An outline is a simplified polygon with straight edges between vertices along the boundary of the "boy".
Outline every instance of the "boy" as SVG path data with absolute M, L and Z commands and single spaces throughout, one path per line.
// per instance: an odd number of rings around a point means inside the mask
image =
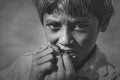
M 47 43 L 42 46 L 41 46 L 39 50 L 35 52 L 26 54 L 16 61 L 11 67 L 0 73 L 1 79 L 6 80 L 120 80 L 120 76 L 116 69 L 110 64 L 106 61 L 106 57 L 104 55 L 98 48 L 96 44 L 96 41 L 100 32 L 105 32 L 110 20 L 113 13 L 113 7 L 110 0 L 34 0 L 34 3 L 38 11 L 39 16 L 45 32 L 47 40 Z

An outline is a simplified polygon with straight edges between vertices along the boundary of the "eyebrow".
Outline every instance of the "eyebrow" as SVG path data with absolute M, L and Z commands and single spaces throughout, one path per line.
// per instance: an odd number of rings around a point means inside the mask
M 50 22 L 59 22 L 60 20 L 60 19 L 52 17 L 51 15 L 49 18 L 48 17 L 46 21 L 47 23 Z
M 88 19 L 84 18 L 76 18 L 72 21 L 69 21 L 76 24 L 77 23 L 82 23 L 85 24 L 90 23 L 92 22 Z M 62 22 L 58 19 L 54 18 L 48 18 L 50 19 L 46 20 L 46 23 L 55 23 Z
M 55 23 L 60 21 L 54 20 L 46 20 L 47 23 Z
M 72 22 L 74 23 L 90 23 L 90 21 L 85 19 L 76 19 L 76 20 Z
M 79 20 L 74 20 L 73 23 L 78 23 L 79 22 L 84 23 L 88 23 L 90 21 L 82 19 L 77 19 Z M 56 22 L 61 22 L 59 20 L 55 19 L 51 20 L 46 20 L 47 23 Z

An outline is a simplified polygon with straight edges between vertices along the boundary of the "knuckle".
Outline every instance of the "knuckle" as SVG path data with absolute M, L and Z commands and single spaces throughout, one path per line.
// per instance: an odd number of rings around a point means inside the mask
M 50 70 L 53 66 L 52 62 L 48 62 L 48 66 Z
M 66 77 L 68 78 L 73 76 L 74 75 L 71 71 L 67 71 L 66 74 L 68 75 Z
M 40 69 L 36 66 L 34 66 L 34 70 L 37 71 Z
M 69 76 L 72 74 L 70 73 L 72 72 L 68 71 L 65 73 Z
M 52 48 L 49 48 L 49 51 L 50 53 L 54 51 L 53 50 Z
M 39 54 L 34 54 L 33 57 L 33 61 L 35 61 L 39 58 Z
M 37 51 L 36 51 L 34 55 L 34 56 L 38 55 L 41 51 L 41 50 Z
M 66 73 L 68 74 L 72 74 L 72 71 L 67 70 Z
M 32 61 L 35 62 L 36 60 L 36 56 L 33 56 L 33 57 Z
M 33 61 L 32 64 L 34 67 L 36 65 L 36 61 Z
M 75 74 L 71 72 L 68 72 L 66 76 L 67 80 L 74 80 L 75 78 Z
M 64 75 L 60 75 L 56 77 L 58 78 L 56 79 L 61 80 L 67 80 L 67 79 Z
M 48 62 L 48 66 L 51 67 L 52 63 L 50 62 Z
M 53 55 L 51 54 L 49 55 L 50 59 L 53 59 Z

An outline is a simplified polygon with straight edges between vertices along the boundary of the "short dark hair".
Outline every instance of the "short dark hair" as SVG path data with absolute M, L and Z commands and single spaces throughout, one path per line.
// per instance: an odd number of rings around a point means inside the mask
M 112 4 L 112 1 L 110 0 L 32 0 L 34 1 L 34 5 L 35 5 L 37 9 L 42 23 L 43 23 L 43 17 L 45 13 L 46 13 L 50 14 L 63 12 L 67 14 L 68 15 L 75 16 L 73 17 L 83 16 L 89 14 L 91 14 L 96 17 L 99 21 L 99 25 L 104 24 L 109 24 L 109 22 L 114 11 Z

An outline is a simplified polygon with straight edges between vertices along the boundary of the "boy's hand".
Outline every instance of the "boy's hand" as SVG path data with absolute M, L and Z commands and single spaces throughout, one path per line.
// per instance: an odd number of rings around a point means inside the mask
M 42 48 L 38 53 L 37 51 L 33 57 L 32 67 L 31 72 L 29 78 L 29 80 L 43 80 L 46 74 L 46 72 L 48 72 L 49 70 L 49 72 L 54 68 L 54 64 L 52 63 L 53 57 L 52 55 L 53 51 L 51 48 L 48 48 L 49 44 L 49 43 L 43 47 Z
M 67 55 L 69 54 L 63 54 L 63 56 L 57 56 L 58 61 L 57 64 L 58 70 L 55 72 L 53 72 L 44 79 L 46 80 L 76 80 L 75 77 L 76 79 L 75 71 L 72 63 L 69 56 Z
M 63 53 L 63 57 L 59 56 L 58 58 L 58 62 L 57 66 L 58 66 L 57 76 L 57 80 L 74 80 L 75 75 L 75 71 L 72 63 L 69 56 L 67 56 L 69 55 L 65 53 L 64 55 Z

